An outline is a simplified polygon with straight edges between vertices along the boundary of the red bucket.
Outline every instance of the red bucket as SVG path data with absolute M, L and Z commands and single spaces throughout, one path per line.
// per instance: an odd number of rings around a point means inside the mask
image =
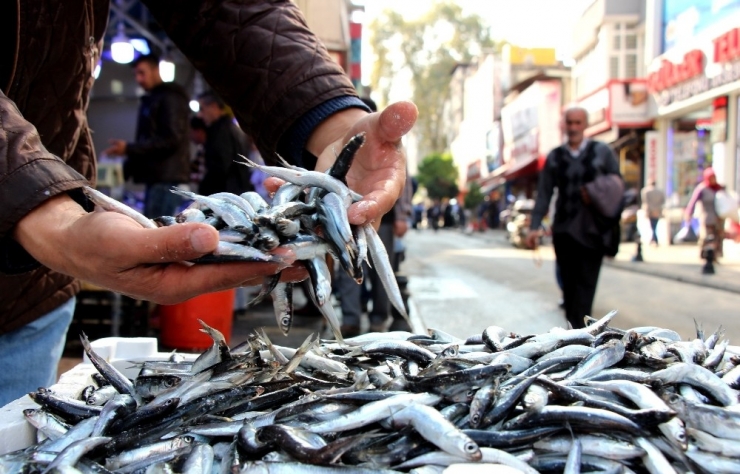
M 230 344 L 233 318 L 233 308 L 236 290 L 232 289 L 219 292 L 205 294 L 175 305 L 160 305 L 158 309 L 160 320 L 160 340 L 166 348 L 185 350 L 199 350 L 206 349 L 213 344 L 213 339 L 207 334 L 199 330 L 203 327 L 198 323 L 199 318 L 209 326 L 219 331 L 224 335 L 226 342 Z

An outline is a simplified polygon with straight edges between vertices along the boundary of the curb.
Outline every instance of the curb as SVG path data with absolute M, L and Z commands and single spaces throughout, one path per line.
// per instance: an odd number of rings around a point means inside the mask
M 636 273 L 640 273 L 684 283 L 696 285 L 737 294 L 740 293 L 740 287 L 711 279 L 717 277 L 717 275 L 711 276 L 700 276 L 701 267 L 697 266 L 697 277 L 688 277 L 684 275 L 668 273 L 652 269 L 643 263 L 635 262 L 628 262 L 612 261 L 605 259 L 603 264 L 614 268 Z

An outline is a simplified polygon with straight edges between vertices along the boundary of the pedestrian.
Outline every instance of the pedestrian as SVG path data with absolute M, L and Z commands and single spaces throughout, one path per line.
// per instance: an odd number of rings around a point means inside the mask
M 124 176 L 133 178 L 134 182 L 146 184 L 143 214 L 150 218 L 175 215 L 182 202 L 182 198 L 171 192 L 171 188 L 190 183 L 189 98 L 183 87 L 173 82 L 163 82 L 159 69 L 159 58 L 153 54 L 141 56 L 132 62 L 136 82 L 146 92 L 140 99 L 136 129 L 135 141 L 130 142 L 120 139 L 111 139 L 109 148 L 103 153 L 113 156 L 127 156 L 124 165 Z
M 662 217 L 665 204 L 665 194 L 662 189 L 657 188 L 655 180 L 651 180 L 648 185 L 641 190 L 642 207 L 650 222 L 651 230 L 652 231 L 651 244 L 654 243 L 657 247 L 659 244 L 657 233 L 657 226 L 660 219 Z
M 432 202 L 432 203 L 427 209 L 427 222 L 436 233 L 439 227 L 439 222 L 441 214 L 442 214 L 440 200 L 436 197 Z
M 687 205 L 684 212 L 684 224 L 689 226 L 697 205 L 700 204 L 699 219 L 700 226 L 698 243 L 701 250 L 701 258 L 706 258 L 706 253 L 705 245 L 710 244 L 714 251 L 714 259 L 722 258 L 723 253 L 724 225 L 724 219 L 718 215 L 715 206 L 715 198 L 718 191 L 725 188 L 717 182 L 715 171 L 711 167 L 703 169 L 702 181 L 697 184 Z
M 190 139 L 192 146 L 192 154 L 190 164 L 190 182 L 196 190 L 205 175 L 205 167 L 204 148 L 206 141 L 207 134 L 206 133 L 207 127 L 205 123 L 200 117 L 195 116 L 190 118 Z
M 548 154 L 545 165 L 539 176 L 536 200 L 530 230 L 527 236 L 528 244 L 531 248 L 536 248 L 538 240 L 542 235 L 541 225 L 548 208 L 554 188 L 559 189 L 552 229 L 553 244 L 563 288 L 563 295 L 566 317 L 573 328 L 584 328 L 584 316 L 591 314 L 598 278 L 603 257 L 610 251 L 609 247 L 616 244 L 611 229 L 599 225 L 602 219 L 596 207 L 598 195 L 592 186 L 598 176 L 616 176 L 621 184 L 618 163 L 613 152 L 606 144 L 583 137 L 588 123 L 587 112 L 581 108 L 570 108 L 564 112 L 563 123 L 567 138 L 566 143 L 555 148 Z M 609 195 L 616 209 L 623 193 L 623 187 Z M 617 209 L 613 215 L 617 216 L 622 209 Z
M 0 376 L 0 406 L 42 386 L 53 384 L 82 279 L 100 287 L 159 304 L 174 304 L 201 294 L 247 285 L 261 285 L 263 277 L 281 271 L 277 264 L 245 263 L 179 265 L 214 251 L 218 243 L 218 232 L 207 224 L 191 223 L 146 230 L 118 212 L 94 213 L 81 188 L 95 181 L 95 156 L 86 115 L 95 64 L 99 60 L 110 7 L 110 0 L 67 0 L 64 5 L 52 0 L 27 0 L 23 2 L 0 2 L 0 31 L 5 33 L 4 55 L 0 55 L 0 311 L 0 366 L 7 368 Z M 410 102 L 395 103 L 373 115 L 359 99 L 348 77 L 308 28 L 298 7 L 291 1 L 182 2 L 174 0 L 142 0 L 154 20 L 234 110 L 241 126 L 254 138 L 265 159 L 272 160 L 278 153 L 291 163 L 313 169 L 328 169 L 340 148 L 356 133 L 366 132 L 366 140 L 346 178 L 350 187 L 366 197 L 348 209 L 350 223 L 360 225 L 378 219 L 393 206 L 404 185 L 405 158 L 400 139 L 415 123 L 417 110 Z M 297 266 L 283 270 L 283 277 L 294 281 L 307 277 L 305 270 Z
M 204 147 L 205 174 L 200 184 L 198 193 L 205 196 L 221 192 L 227 192 L 235 194 L 240 194 L 254 189 L 250 179 L 250 168 L 239 163 L 244 157 L 248 157 L 252 147 L 250 138 L 239 128 L 230 109 L 220 97 L 211 90 L 200 94 L 198 98 L 199 108 L 198 115 L 205 123 L 207 127 L 206 140 Z

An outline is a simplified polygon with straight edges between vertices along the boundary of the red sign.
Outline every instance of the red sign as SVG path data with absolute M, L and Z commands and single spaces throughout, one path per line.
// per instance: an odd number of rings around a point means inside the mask
M 700 50 L 696 49 L 690 51 L 685 54 L 681 63 L 676 64 L 664 59 L 662 60 L 659 70 L 648 75 L 648 87 L 651 93 L 659 92 L 695 77 L 700 76 L 704 73 L 704 53 Z
M 713 40 L 714 46 L 714 50 L 713 59 L 715 63 L 720 63 L 729 62 L 734 60 L 740 58 L 740 28 L 735 28 Z

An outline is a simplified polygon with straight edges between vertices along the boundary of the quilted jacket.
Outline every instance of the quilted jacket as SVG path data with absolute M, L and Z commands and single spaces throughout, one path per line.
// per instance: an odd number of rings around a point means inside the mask
M 73 279 L 38 266 L 12 238 L 13 227 L 23 216 L 51 196 L 66 192 L 74 197 L 82 186 L 95 179 L 95 158 L 86 113 L 92 81 L 91 71 L 99 56 L 109 13 L 109 0 L 5 0 L 0 3 L 0 333 L 6 333 L 40 317 L 73 296 L 80 287 Z M 168 35 L 222 97 L 232 106 L 242 127 L 254 137 L 263 157 L 271 158 L 277 150 L 282 156 L 297 158 L 290 151 L 301 148 L 317 119 L 305 120 L 305 116 L 317 117 L 328 102 L 356 98 L 355 90 L 341 68 L 331 60 L 323 46 L 309 30 L 298 8 L 288 0 L 147 0 L 143 2 Z

